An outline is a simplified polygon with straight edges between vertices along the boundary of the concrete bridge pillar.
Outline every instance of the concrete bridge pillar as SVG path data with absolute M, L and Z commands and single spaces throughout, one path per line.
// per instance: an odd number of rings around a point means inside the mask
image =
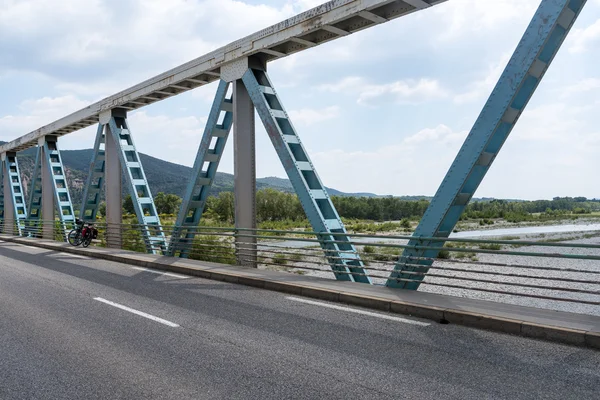
M 239 234 L 255 235 L 256 233 L 245 229 L 255 230 L 257 226 L 256 203 L 256 172 L 255 149 L 255 110 L 254 105 L 241 78 L 248 68 L 266 69 L 266 64 L 257 58 L 251 58 L 243 59 L 222 67 L 221 74 L 222 79 L 228 82 L 232 82 L 233 88 L 233 122 L 234 156 L 234 184 L 235 206 L 235 226 Z M 237 261 L 239 265 L 256 268 L 257 264 L 257 238 L 239 237 L 236 239 Z
M 106 236 L 107 247 L 114 248 L 121 248 L 122 244 L 122 206 L 123 202 L 122 193 L 122 169 L 119 152 L 120 148 L 113 137 L 110 131 L 109 121 L 113 117 L 126 117 L 126 112 L 122 109 L 114 109 L 100 114 L 100 123 L 104 125 L 105 133 L 105 187 L 106 209 L 106 221 L 107 225 Z
M 255 129 L 254 106 L 242 81 L 237 79 L 233 84 L 234 120 L 233 124 L 234 136 L 234 175 L 235 211 L 235 226 L 239 233 L 255 235 L 253 231 L 246 231 L 242 229 L 256 229 L 257 225 L 256 218 L 256 178 L 255 155 Z M 256 245 L 256 239 L 247 237 L 237 237 L 238 254 L 238 264 L 251 267 L 256 267 L 256 259 L 255 255 Z
M 42 189 L 41 208 L 41 219 L 43 222 L 42 235 L 44 239 L 53 240 L 54 236 L 55 204 L 53 181 L 53 178 L 51 174 L 52 168 L 48 165 L 48 161 L 45 152 L 46 137 L 38 139 L 38 144 L 40 152 Z

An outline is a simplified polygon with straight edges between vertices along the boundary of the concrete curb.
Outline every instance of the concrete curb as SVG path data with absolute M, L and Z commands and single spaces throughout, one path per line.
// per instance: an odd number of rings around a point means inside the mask
M 64 243 L 0 235 L 0 240 L 57 251 L 87 256 L 142 267 L 184 274 L 202 278 L 244 285 L 262 289 L 378 310 L 422 318 L 442 323 L 448 323 L 549 341 L 600 349 L 600 332 L 582 330 L 537 323 L 525 320 L 505 318 L 493 315 L 481 314 L 459 309 L 438 307 L 430 305 L 389 299 L 361 293 L 353 292 L 351 287 L 338 290 L 326 289 L 316 277 L 314 284 L 285 281 L 287 277 L 292 277 L 288 273 L 268 271 L 271 277 L 262 276 L 254 269 L 157 256 L 148 255 L 121 250 L 115 252 L 107 249 L 74 247 Z M 169 263 L 159 261 L 169 259 Z M 303 277 L 309 281 L 311 277 Z

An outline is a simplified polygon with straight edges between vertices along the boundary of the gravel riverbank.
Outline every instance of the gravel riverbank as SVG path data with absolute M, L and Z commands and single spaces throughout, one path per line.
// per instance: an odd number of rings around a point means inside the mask
M 600 260 L 587 260 L 478 253 L 479 245 L 470 245 L 465 254 L 451 253 L 451 259 L 437 260 L 419 290 L 427 292 L 528 306 L 600 316 L 600 305 L 582 304 L 581 301 L 600 302 Z M 492 239 L 531 241 L 540 242 L 539 246 L 525 246 L 503 245 L 500 250 L 535 253 L 553 253 L 600 256 L 600 249 L 567 247 L 560 248 L 546 246 L 556 242 L 600 245 L 600 227 L 580 225 L 570 232 L 538 233 L 512 234 L 509 239 L 504 230 L 486 231 L 481 237 Z M 303 248 L 306 244 L 291 246 L 291 242 L 281 242 L 276 246 L 289 253 L 282 257 L 290 260 L 275 262 L 286 265 L 265 265 L 261 268 L 286 270 L 307 275 L 334 278 L 330 268 L 322 257 L 322 252 L 317 248 Z M 356 238 L 355 242 L 366 243 L 356 246 L 368 264 L 370 276 L 382 276 L 373 278 L 374 284 L 384 284 L 389 273 L 394 268 L 394 260 L 401 248 L 377 247 L 381 243 L 405 245 L 407 240 L 390 240 L 383 237 L 367 241 L 363 238 Z M 554 297 L 572 301 L 561 301 L 538 298 L 539 296 Z M 578 293 L 579 289 L 596 293 Z M 365 254 L 365 245 L 372 248 Z M 552 288 L 569 289 L 573 291 L 556 290 Z M 478 237 L 464 233 L 470 238 Z M 461 286 L 450 287 L 442 285 Z

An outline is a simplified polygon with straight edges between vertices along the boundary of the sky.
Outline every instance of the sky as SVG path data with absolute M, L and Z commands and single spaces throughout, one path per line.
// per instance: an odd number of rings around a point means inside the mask
M 324 184 L 346 192 L 370 192 L 385 195 L 434 195 L 437 189 L 526 28 L 541 0 L 450 0 L 442 4 L 357 33 L 274 62 L 267 66 L 272 80 Z M 317 0 L 65 0 L 50 2 L 43 0 L 0 0 L 0 140 L 10 141 L 92 103 L 270 25 L 323 3 Z M 557 196 L 581 196 L 600 198 L 600 125 L 597 121 L 600 99 L 600 0 L 589 0 L 577 22 L 475 196 L 500 198 L 547 199 Z M 138 151 L 179 164 L 192 166 L 217 84 L 213 83 L 129 114 L 129 123 Z M 285 176 L 285 171 L 257 117 L 257 176 Z M 60 149 L 92 148 L 96 127 L 91 127 L 60 138 Z M 233 141 L 231 137 L 218 170 L 233 173 Z

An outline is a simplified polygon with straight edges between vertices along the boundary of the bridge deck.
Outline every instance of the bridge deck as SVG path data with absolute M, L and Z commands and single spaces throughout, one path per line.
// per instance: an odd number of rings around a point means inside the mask
M 296 275 L 288 273 L 235 267 L 219 264 L 130 252 L 123 250 L 92 248 L 85 249 L 72 247 L 69 244 L 43 240 L 22 238 L 0 234 L 1 240 L 83 255 L 139 266 L 193 275 L 200 277 L 240 284 L 358 306 L 441 321 L 524 336 L 596 348 L 600 348 L 600 317 L 596 316 L 564 312 L 479 300 L 412 291 L 399 290 L 378 286 L 372 286 L 314 277 Z
M 599 353 L 594 350 L 452 325 L 442 325 L 411 317 L 392 319 L 393 314 L 381 312 L 357 313 L 364 310 L 225 282 L 161 273 L 130 265 L 0 241 L 0 397 L 4 400 L 29 398 L 144 399 L 388 399 L 410 398 L 505 399 L 595 399 L 600 382 Z

